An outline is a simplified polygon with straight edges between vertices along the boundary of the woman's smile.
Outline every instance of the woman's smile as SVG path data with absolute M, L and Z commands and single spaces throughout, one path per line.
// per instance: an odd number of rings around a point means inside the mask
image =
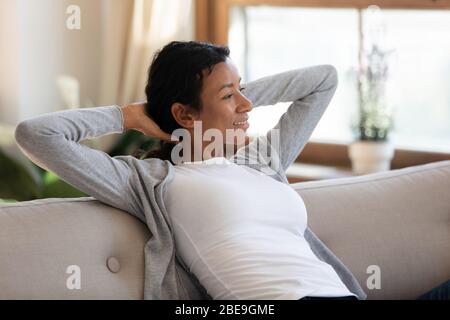
M 241 129 L 247 130 L 249 128 L 249 124 L 247 119 L 246 121 L 240 122 L 235 122 L 233 125 L 236 127 L 243 128 Z

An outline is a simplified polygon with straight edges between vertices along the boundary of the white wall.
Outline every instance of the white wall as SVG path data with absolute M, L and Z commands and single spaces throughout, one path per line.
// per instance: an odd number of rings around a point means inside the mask
M 118 8 L 130 7 L 132 0 L 0 0 L 0 123 L 14 125 L 27 118 L 44 113 L 63 109 L 63 104 L 56 85 L 56 76 L 63 74 L 72 75 L 80 81 L 80 103 L 82 107 L 97 105 L 106 101 L 101 94 L 105 86 L 115 88 L 117 84 L 105 81 L 103 88 L 100 80 L 105 71 L 101 69 L 102 61 L 102 45 L 106 45 L 109 40 L 104 37 L 105 20 L 111 21 L 105 3 L 112 1 L 120 1 Z M 69 30 L 66 26 L 66 21 L 69 16 L 66 12 L 68 5 L 78 5 L 81 10 L 81 30 Z M 187 34 L 193 35 L 193 12 L 191 12 L 191 27 L 183 31 Z M 113 42 L 126 35 L 114 33 L 117 39 L 112 39 Z M 108 59 L 113 59 L 117 55 L 114 51 Z M 186 34 L 183 38 L 192 38 Z M 124 1 L 129 1 L 126 6 Z
M 60 103 L 57 93 L 54 89 L 54 78 L 57 73 L 63 69 L 62 45 L 63 31 L 63 16 L 58 12 L 65 12 L 61 2 L 50 0 L 33 1 L 27 0 L 17 0 L 19 52 L 19 64 L 18 68 L 19 82 L 19 118 L 26 118 L 50 110 L 55 110 Z
M 19 87 L 19 77 L 18 70 L 19 64 L 18 49 L 18 30 L 17 7 L 16 2 L 12 0 L 2 0 L 0 3 L 0 122 L 13 123 L 17 117 L 19 106 L 19 97 L 18 93 Z
M 97 104 L 98 97 L 98 93 L 100 86 L 100 72 L 102 41 L 102 29 L 101 25 L 102 15 L 102 10 L 101 1 L 94 0 L 64 0 L 66 7 L 72 4 L 79 5 L 81 9 L 82 23 L 81 30 L 72 30 L 64 29 L 63 51 L 64 67 L 65 72 L 76 77 L 80 80 L 80 100 L 81 106 L 88 106 L 88 100 L 92 100 L 93 105 Z M 69 17 L 66 13 L 65 17 Z
M 61 74 L 68 74 L 77 77 L 80 82 L 81 103 L 85 102 L 88 98 L 96 102 L 99 84 L 99 59 L 101 32 L 101 26 L 99 22 L 101 18 L 101 2 L 88 0 L 1 0 L 0 7 L 0 123 L 14 124 L 26 118 L 46 112 L 50 112 L 62 109 L 62 102 L 56 86 L 56 77 Z M 66 8 L 72 4 L 79 5 L 81 9 L 81 30 L 70 30 L 66 28 L 66 20 L 69 16 L 66 12 Z

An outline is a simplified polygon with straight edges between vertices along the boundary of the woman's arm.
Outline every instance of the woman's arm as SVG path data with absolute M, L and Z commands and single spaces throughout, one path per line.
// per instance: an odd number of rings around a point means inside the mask
M 275 129 L 279 130 L 279 141 L 278 146 L 273 145 L 272 148 L 276 149 L 279 155 L 278 159 L 280 167 L 278 171 L 285 172 L 287 169 L 298 156 L 311 135 L 330 102 L 335 92 L 338 82 L 337 72 L 334 66 L 330 65 L 318 65 L 289 71 L 265 77 L 243 85 L 243 94 L 249 98 L 253 103 L 254 107 L 266 105 L 272 105 L 281 102 L 293 102 L 282 116 L 274 128 L 272 128 L 265 136 L 270 145 L 271 141 L 270 133 Z
M 15 132 L 16 141 L 23 152 L 35 163 L 41 167 L 54 173 L 70 184 L 89 195 L 107 204 L 125 210 L 144 220 L 143 213 L 139 212 L 136 197 L 129 182 L 132 171 L 132 162 L 138 160 L 130 156 L 121 156 L 111 157 L 105 152 L 93 149 L 79 143 L 81 140 L 98 137 L 113 133 L 120 133 L 137 125 L 136 120 L 129 109 L 125 110 L 118 106 L 108 106 L 104 107 L 87 108 L 61 111 L 41 115 L 19 123 Z

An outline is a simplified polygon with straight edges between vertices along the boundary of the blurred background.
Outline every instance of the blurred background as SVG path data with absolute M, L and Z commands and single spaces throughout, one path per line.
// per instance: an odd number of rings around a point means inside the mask
M 154 52 L 172 40 L 196 40 L 229 45 L 232 59 L 237 63 L 244 83 L 278 72 L 320 64 L 333 64 L 338 70 L 339 86 L 331 103 L 296 162 L 287 172 L 290 182 L 337 178 L 416 165 L 450 159 L 450 1 L 414 0 L 365 1 L 361 0 L 113 0 L 1 0 L 0 5 L 0 185 L 0 201 L 21 201 L 50 197 L 75 197 L 84 195 L 51 173 L 41 169 L 29 161 L 20 151 L 14 142 L 14 128 L 21 121 L 40 114 L 66 109 L 130 103 L 145 100 L 144 88 L 148 69 Z M 138 131 L 129 131 L 121 135 L 116 134 L 82 142 L 92 147 L 103 150 L 111 155 L 132 154 L 137 148 L 146 149 L 154 147 L 158 141 L 144 137 Z M 255 108 L 250 114 L 250 135 L 263 134 L 274 126 L 289 104 Z M 355 165 L 358 154 L 369 155 L 369 147 L 391 155 L 384 159 L 384 166 Z

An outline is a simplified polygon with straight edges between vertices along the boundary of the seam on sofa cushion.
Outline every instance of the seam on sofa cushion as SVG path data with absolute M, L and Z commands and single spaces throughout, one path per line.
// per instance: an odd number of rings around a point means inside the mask
M 430 166 L 433 163 L 425 164 L 420 166 L 416 166 L 393 170 L 387 171 L 383 173 L 388 174 L 390 171 L 390 174 L 385 176 L 375 178 L 377 177 L 369 178 L 362 176 L 348 177 L 344 178 L 328 179 L 328 181 L 335 181 L 337 184 L 329 184 L 318 186 L 314 186 L 308 187 L 306 184 L 309 182 L 299 182 L 293 185 L 291 185 L 294 190 L 311 190 L 315 189 L 336 187 L 346 185 L 350 185 L 371 182 L 383 180 L 391 179 L 407 175 L 411 175 L 422 172 L 426 171 L 439 169 L 443 167 L 450 167 L 450 161 L 445 160 L 443 164 Z M 350 179 L 354 179 L 357 178 L 361 178 L 361 181 L 337 181 L 339 180 Z M 320 182 L 326 183 L 327 180 L 321 180 Z M 416 169 L 411 169 L 416 167 Z M 298 186 L 298 188 L 295 187 Z

